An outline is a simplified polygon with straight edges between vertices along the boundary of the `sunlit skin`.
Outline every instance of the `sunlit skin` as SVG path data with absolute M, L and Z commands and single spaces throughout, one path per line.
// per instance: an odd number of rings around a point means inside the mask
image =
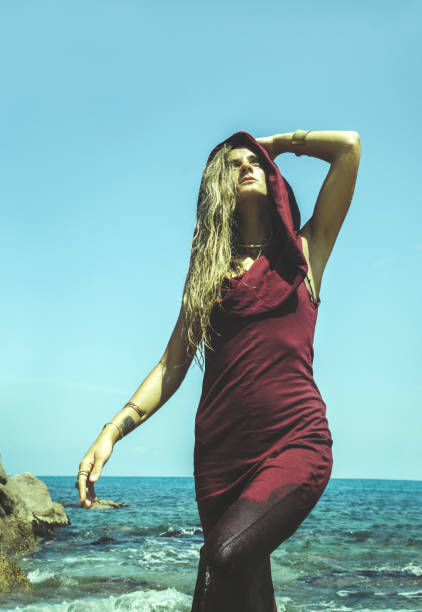
M 270 234 L 269 207 L 269 201 L 266 175 L 260 158 L 248 148 L 237 148 L 230 151 L 228 158 L 237 187 L 237 211 L 239 223 L 241 242 L 245 244 L 255 244 L 264 242 Z

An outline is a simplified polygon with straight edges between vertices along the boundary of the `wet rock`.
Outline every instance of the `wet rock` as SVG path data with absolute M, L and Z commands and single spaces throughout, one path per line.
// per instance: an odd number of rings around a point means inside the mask
M 26 472 L 9 478 L 6 486 L 8 491 L 17 501 L 23 519 L 32 522 L 35 535 L 44 536 L 53 534 L 56 528 L 67 526 L 70 522 L 61 504 L 52 501 L 47 485 L 30 473 Z
M 1 463 L 1 454 L 0 457 L 0 484 L 6 484 L 7 480 L 7 476 Z
M 27 592 L 31 590 L 31 584 L 24 572 L 19 567 L 16 562 L 4 558 L 0 556 L 0 593 L 8 593 L 20 590 Z
M 36 538 L 31 524 L 12 515 L 0 520 L 0 553 L 4 555 L 19 555 L 32 553 L 36 547 Z
M 111 500 L 104 499 L 100 499 L 92 503 L 91 509 L 97 510 L 106 509 L 116 509 L 126 507 L 129 505 L 127 504 L 122 502 L 118 502 Z
M 62 505 L 52 501 L 47 485 L 30 473 L 26 472 L 12 477 L 6 477 L 6 484 L 0 484 L 0 554 L 4 555 L 27 554 L 35 550 L 37 536 L 48 536 L 53 534 L 56 528 L 62 527 L 71 524 Z
M 90 543 L 93 545 L 98 545 L 111 544 L 116 542 L 115 538 L 108 536 L 103 536 L 98 539 Z

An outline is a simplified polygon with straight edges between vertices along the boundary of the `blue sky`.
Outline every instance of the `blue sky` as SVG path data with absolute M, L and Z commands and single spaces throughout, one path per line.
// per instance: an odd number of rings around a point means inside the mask
M 42 1 L 0 3 L 0 166 L 2 294 L 0 309 L 2 325 L 0 454 L 7 473 L 30 471 L 39 475 L 75 474 L 80 460 L 101 429 L 124 404 L 162 354 L 177 317 L 188 261 L 200 177 L 210 148 L 235 131 L 245 130 L 257 137 L 301 129 L 339 129 L 359 131 L 362 144 L 361 166 L 352 205 L 324 274 L 315 342 L 314 376 L 327 405 L 327 414 L 334 439 L 334 477 L 420 479 L 421 473 L 420 433 L 422 424 L 420 358 L 421 265 L 420 34 L 421 3 L 414 1 L 395 2 L 275 1 L 149 3 L 124 0 L 62 3 Z M 193 475 L 194 419 L 203 379 L 199 368 L 192 367 L 178 393 L 150 420 L 118 444 L 103 473 L 107 475 Z M 295 191 L 304 222 L 308 219 L 329 166 L 321 160 L 285 154 L 276 161 Z

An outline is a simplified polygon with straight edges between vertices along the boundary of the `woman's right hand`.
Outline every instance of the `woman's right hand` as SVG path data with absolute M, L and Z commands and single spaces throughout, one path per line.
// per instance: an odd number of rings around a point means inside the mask
M 111 455 L 113 449 L 114 443 L 109 434 L 104 431 L 100 435 L 85 455 L 80 463 L 78 477 L 75 487 L 79 489 L 81 507 L 91 508 L 93 502 L 98 500 L 94 488 L 94 484 L 98 479 L 105 464 Z M 86 473 L 79 473 L 82 471 Z

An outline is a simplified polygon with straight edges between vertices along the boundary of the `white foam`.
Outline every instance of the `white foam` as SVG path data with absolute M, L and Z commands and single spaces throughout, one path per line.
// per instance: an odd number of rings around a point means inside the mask
M 182 547 L 169 545 L 168 541 L 159 542 L 155 541 L 151 543 L 144 543 L 138 550 L 138 563 L 151 568 L 167 564 L 182 564 L 184 565 L 193 561 L 196 563 L 199 557 L 199 545 L 195 544 L 186 545 Z
M 400 572 L 405 572 L 414 574 L 416 576 L 422 576 L 422 567 L 411 562 L 403 567 L 392 566 L 388 564 L 374 569 L 377 571 Z
M 28 573 L 27 576 L 31 583 L 39 583 L 54 577 L 54 571 L 36 569 Z
M 178 537 L 183 538 L 189 536 L 197 535 L 203 533 L 201 528 L 197 527 L 185 527 L 169 525 L 167 529 L 159 534 L 160 537 L 173 537 L 177 538 Z
M 407 598 L 422 598 L 422 590 L 416 590 L 418 591 L 400 592 L 398 594 Z
M 416 576 L 422 576 L 422 567 L 414 564 L 412 562 L 405 566 L 402 571 L 410 572 Z
M 87 598 L 70 601 L 64 601 L 58 604 L 51 604 L 45 603 L 13 608 L 14 612 L 113 612 L 116 610 L 122 611 L 123 610 L 141 612 L 190 612 L 192 604 L 192 598 L 189 596 L 180 592 L 173 588 L 169 588 L 161 591 L 152 590 L 144 591 L 138 591 L 128 594 L 99 599 Z
M 65 585 L 77 584 L 77 581 L 73 578 L 63 573 L 58 574 L 53 571 L 49 570 L 42 570 L 38 568 L 30 572 L 26 575 L 32 584 L 37 584 L 53 579 L 57 580 L 61 584 Z
M 357 608 L 353 607 L 354 608 L 344 605 L 340 605 L 340 606 L 333 601 L 326 603 L 320 603 L 318 609 L 313 608 L 309 608 L 306 612 L 321 612 L 321 608 L 326 608 L 330 612 L 355 612 Z M 403 612 L 403 608 L 384 608 L 359 608 L 359 612 Z M 406 612 L 420 612 L 420 608 L 410 609 L 406 608 Z
M 292 601 L 293 600 L 289 597 L 278 597 L 276 596 L 275 598 L 278 612 L 286 612 L 288 603 Z

